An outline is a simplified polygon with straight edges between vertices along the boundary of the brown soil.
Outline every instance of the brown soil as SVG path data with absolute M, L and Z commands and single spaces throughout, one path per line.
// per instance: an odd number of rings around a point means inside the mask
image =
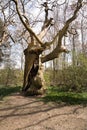
M 39 100 L 41 98 L 39 97 L 24 97 L 19 94 L 15 94 L 6 98 L 4 101 L 0 101 L 0 130 L 87 130 L 87 106 L 78 105 L 74 105 L 66 106 L 63 104 L 59 105 L 61 104 L 49 103 L 47 104 Z

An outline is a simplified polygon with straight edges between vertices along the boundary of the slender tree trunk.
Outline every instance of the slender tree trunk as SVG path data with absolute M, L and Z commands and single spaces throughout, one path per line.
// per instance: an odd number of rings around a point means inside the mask
M 76 51 L 75 53 L 76 49 L 75 51 L 75 36 L 73 34 L 73 46 L 72 55 L 72 59 L 73 67 L 74 67 L 76 62 L 75 55 Z
M 66 66 L 66 62 L 65 64 L 66 60 L 66 54 L 64 52 L 63 57 L 63 61 L 62 68 L 64 69 Z M 66 40 L 64 36 L 64 46 L 66 46 Z
M 83 18 L 82 16 L 81 25 L 81 36 L 82 48 L 82 52 L 84 55 L 85 50 L 84 52 L 84 39 L 83 26 Z

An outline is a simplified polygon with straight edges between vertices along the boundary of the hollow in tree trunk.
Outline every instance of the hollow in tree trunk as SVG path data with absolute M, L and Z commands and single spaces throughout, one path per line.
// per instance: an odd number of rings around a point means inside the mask
M 27 50 L 26 48 L 24 52 L 25 56 L 25 62 L 24 77 L 24 81 L 22 90 L 25 94 L 27 92 L 31 95 L 38 94 L 39 92 L 43 92 L 44 90 L 44 85 L 45 87 L 44 82 L 43 71 L 41 63 L 40 65 L 40 60 L 39 55 L 40 55 L 42 51 L 41 48 L 37 48 L 37 47 L 32 50 L 32 49 L 28 47 Z

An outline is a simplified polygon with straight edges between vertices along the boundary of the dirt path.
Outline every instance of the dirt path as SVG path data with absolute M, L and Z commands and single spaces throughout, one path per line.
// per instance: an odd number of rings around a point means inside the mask
M 0 130 L 87 130 L 87 107 L 82 106 L 78 105 L 72 106 L 66 106 L 62 104 L 63 105 L 55 104 L 51 103 L 47 104 L 39 100 L 39 97 L 24 97 L 19 94 L 14 95 L 10 96 L 3 101 L 0 101 Z

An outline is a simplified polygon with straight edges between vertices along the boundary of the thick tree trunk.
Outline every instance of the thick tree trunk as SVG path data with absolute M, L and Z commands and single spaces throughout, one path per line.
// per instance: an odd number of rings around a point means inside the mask
M 61 46 L 62 44 L 62 39 L 66 34 L 68 30 L 70 24 L 76 19 L 78 11 L 79 11 L 82 6 L 82 0 L 78 0 L 76 6 L 76 8 L 73 13 L 72 17 L 71 17 L 66 21 L 64 26 L 56 35 L 51 42 L 42 42 L 43 37 L 45 33 L 48 29 L 52 23 L 53 18 L 48 19 L 48 12 L 49 8 L 48 6 L 48 2 L 45 2 L 43 5 L 43 6 L 45 9 L 45 19 L 44 24 L 42 28 L 42 30 L 40 34 L 41 35 L 36 35 L 30 26 L 31 25 L 26 22 L 27 19 L 28 21 L 28 18 L 24 15 L 21 15 L 18 4 L 18 1 L 16 0 L 11 0 L 14 1 L 14 2 L 16 6 L 16 10 L 19 17 L 22 23 L 26 29 L 29 33 L 29 36 L 31 36 L 31 41 L 32 43 L 30 49 L 29 47 L 25 50 L 24 54 L 25 52 L 25 63 L 24 78 L 24 82 L 22 91 L 26 92 L 29 89 L 34 87 L 37 90 L 43 87 L 41 78 L 37 78 L 39 77 L 36 75 L 41 75 L 38 72 L 39 68 L 40 70 L 39 63 L 39 55 L 47 48 L 48 44 L 49 46 L 55 42 L 58 37 L 58 42 L 56 48 L 49 54 L 41 58 L 41 62 L 43 63 L 53 59 L 58 58 L 59 54 L 63 52 L 69 52 L 65 48 Z M 25 21 L 23 17 L 23 16 L 25 16 Z M 39 42 L 35 44 L 34 44 L 36 40 L 36 42 Z M 40 82 L 37 81 L 41 81 L 41 85 Z M 37 84 L 39 85 L 36 85 Z
M 24 77 L 24 81 L 22 90 L 23 92 L 27 92 L 31 95 L 38 94 L 38 92 L 40 92 L 44 90 L 44 79 L 43 74 L 42 70 L 43 72 L 41 64 L 39 64 L 39 59 L 40 49 L 39 51 L 33 50 L 35 51 L 31 51 L 31 49 L 27 48 L 27 50 L 26 48 L 24 52 L 25 56 L 25 62 Z

